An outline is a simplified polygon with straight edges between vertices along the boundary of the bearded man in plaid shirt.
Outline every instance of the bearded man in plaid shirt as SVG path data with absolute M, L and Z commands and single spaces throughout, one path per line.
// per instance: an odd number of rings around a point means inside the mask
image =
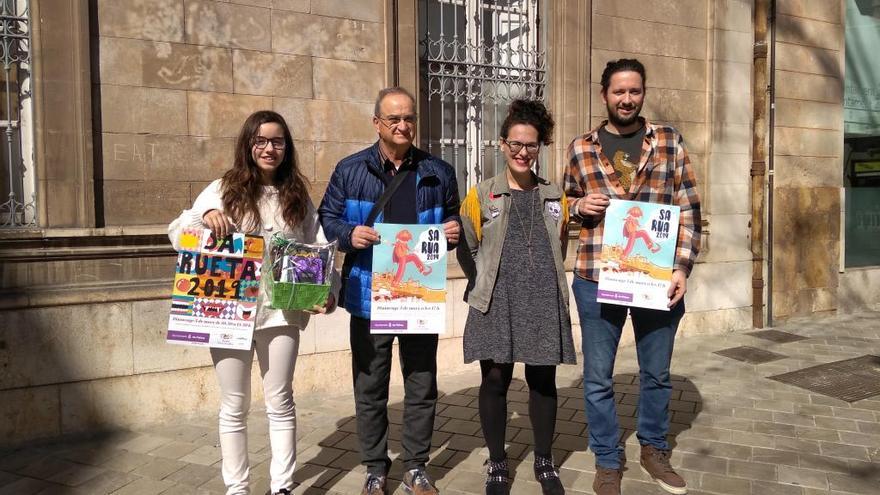
M 674 128 L 652 123 L 639 116 L 645 97 L 645 68 L 636 59 L 620 59 L 608 63 L 601 78 L 601 96 L 607 107 L 608 119 L 586 135 L 576 138 L 569 147 L 569 165 L 565 172 L 564 185 L 572 215 L 581 221 L 573 290 L 580 319 L 584 360 L 584 391 L 589 431 L 589 444 L 596 457 L 596 475 L 592 488 L 598 495 L 619 495 L 623 453 L 612 385 L 614 362 L 624 323 L 629 312 L 634 327 L 640 371 L 637 437 L 641 446 L 640 465 L 665 491 L 675 494 L 687 494 L 686 482 L 669 465 L 670 449 L 666 439 L 669 425 L 669 404 L 671 396 L 670 362 L 678 324 L 685 311 L 683 297 L 687 288 L 687 281 L 700 246 L 700 204 L 694 175 L 682 137 Z M 611 198 L 679 205 L 681 211 L 673 275 L 668 292 L 670 311 L 663 311 L 597 303 L 598 264 L 602 241 L 605 211 Z

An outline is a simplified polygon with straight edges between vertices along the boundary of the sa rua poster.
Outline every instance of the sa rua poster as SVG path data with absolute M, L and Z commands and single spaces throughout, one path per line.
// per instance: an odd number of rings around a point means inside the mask
M 209 229 L 191 228 L 182 230 L 179 239 L 179 251 L 175 273 L 167 338 L 168 343 L 236 349 L 250 349 L 257 311 L 257 299 L 260 293 L 260 278 L 263 259 L 264 241 L 262 237 L 239 233 L 231 233 L 223 237 L 217 237 Z
M 379 224 L 374 225 L 381 238 L 381 243 L 373 247 L 371 299 L 371 333 L 378 334 L 437 334 L 444 333 L 446 326 L 446 293 L 447 243 L 442 225 L 428 224 Z
M 625 200 L 611 200 L 606 211 L 600 265 L 597 302 L 608 303 L 667 311 L 668 297 L 667 293 L 671 279 L 676 249 L 680 210 L 678 206 Z

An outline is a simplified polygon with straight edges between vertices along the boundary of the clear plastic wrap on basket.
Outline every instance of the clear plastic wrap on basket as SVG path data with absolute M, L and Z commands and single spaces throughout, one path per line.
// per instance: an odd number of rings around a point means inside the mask
M 322 306 L 326 303 L 330 290 L 331 278 L 337 246 L 336 241 L 325 244 L 309 244 L 286 238 L 277 232 L 271 239 L 267 252 L 268 264 L 271 268 L 271 275 L 268 289 L 271 307 L 278 309 L 288 309 L 301 310 L 312 309 L 315 305 Z

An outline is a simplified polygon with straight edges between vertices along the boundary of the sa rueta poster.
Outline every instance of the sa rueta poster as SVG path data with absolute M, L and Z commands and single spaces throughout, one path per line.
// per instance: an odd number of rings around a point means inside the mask
M 257 299 L 260 293 L 260 278 L 263 259 L 264 241 L 262 237 L 239 233 L 231 233 L 223 237 L 217 237 L 208 229 L 190 228 L 180 233 L 179 244 L 180 248 L 176 265 L 167 338 L 168 343 L 236 349 L 250 349 L 257 311 Z

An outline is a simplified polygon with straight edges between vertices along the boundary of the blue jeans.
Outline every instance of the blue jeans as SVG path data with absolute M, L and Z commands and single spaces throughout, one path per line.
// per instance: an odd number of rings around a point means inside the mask
M 641 445 L 648 445 L 665 450 L 669 448 L 666 438 L 669 425 L 668 409 L 672 388 L 669 370 L 675 335 L 680 320 L 684 313 L 683 300 L 668 312 L 600 303 L 596 301 L 598 283 L 575 276 L 572 287 L 580 318 L 584 364 L 584 391 L 586 416 L 589 426 L 589 445 L 596 457 L 597 466 L 619 470 L 623 448 L 619 443 L 620 436 L 612 380 L 617 349 L 628 310 L 631 316 L 634 329 L 640 373 L 640 393 L 638 407 L 637 437 Z

